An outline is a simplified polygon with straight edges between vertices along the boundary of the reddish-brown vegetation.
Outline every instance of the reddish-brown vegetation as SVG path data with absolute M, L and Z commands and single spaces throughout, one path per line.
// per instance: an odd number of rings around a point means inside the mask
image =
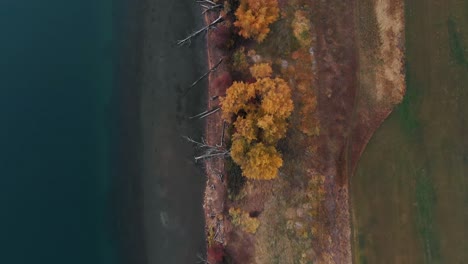
M 208 262 L 213 264 L 222 263 L 225 254 L 224 252 L 224 248 L 221 244 L 217 244 L 212 246 L 207 249 L 207 253 L 208 259 L 207 257 Z
M 221 25 L 216 28 L 216 29 L 209 33 L 212 35 L 211 40 L 211 44 L 220 49 L 224 49 L 228 48 L 229 45 L 232 44 L 232 38 L 231 40 L 232 34 L 232 27 L 230 27 L 226 25 Z
M 228 87 L 232 85 L 233 81 L 230 73 L 226 72 L 225 72 L 220 75 L 213 80 L 213 85 L 218 91 L 218 95 L 221 94 L 221 90 L 223 93 Z

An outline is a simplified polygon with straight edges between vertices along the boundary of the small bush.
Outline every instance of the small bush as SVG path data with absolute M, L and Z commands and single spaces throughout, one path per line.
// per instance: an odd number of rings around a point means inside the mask
M 218 26 L 215 30 L 211 31 L 212 36 L 211 34 L 210 44 L 211 44 L 220 49 L 226 49 L 230 42 L 232 35 L 232 28 L 225 25 L 220 25 L 222 26 Z
M 213 264 L 222 263 L 224 256 L 225 255 L 223 246 L 219 244 L 216 244 L 216 245 L 209 247 L 207 251 L 208 253 L 208 262 Z
M 242 47 L 241 47 L 232 54 L 231 61 L 232 69 L 235 71 L 242 73 L 247 73 L 249 68 L 249 65 L 245 51 L 246 50 Z
M 233 225 L 241 227 L 243 231 L 253 234 L 256 233 L 257 230 L 260 224 L 260 222 L 257 218 L 251 217 L 250 217 L 249 213 L 245 212 L 238 208 L 230 208 L 229 210 L 229 214 L 231 217 L 231 221 Z
M 226 72 L 224 73 L 213 80 L 213 85 L 215 86 L 218 91 L 222 91 L 226 89 L 233 84 L 233 80 L 231 76 L 228 72 Z

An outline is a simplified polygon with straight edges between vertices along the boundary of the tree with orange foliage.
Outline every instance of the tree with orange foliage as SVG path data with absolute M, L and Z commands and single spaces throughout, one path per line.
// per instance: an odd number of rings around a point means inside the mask
M 240 29 L 239 34 L 245 38 L 251 38 L 255 39 L 259 42 L 262 42 L 270 31 L 269 26 L 278 19 L 279 15 L 279 11 L 278 4 L 277 0 L 240 0 L 240 4 L 238 8 L 235 13 L 237 19 L 233 24 Z
M 281 154 L 277 151 L 275 147 L 278 141 L 286 136 L 287 126 L 287 118 L 290 116 L 293 109 L 293 103 L 291 99 L 291 90 L 285 81 L 280 78 L 271 78 L 272 69 L 268 63 L 253 65 L 250 69 L 252 76 L 257 80 L 253 83 L 234 82 L 232 86 L 228 89 L 226 97 L 221 98 L 221 105 L 223 118 L 234 125 L 235 131 L 232 137 L 231 157 L 241 168 L 246 177 L 254 179 L 272 179 L 276 177 L 278 170 L 282 165 L 282 161 Z
M 246 156 L 240 165 L 244 175 L 250 178 L 255 179 L 263 179 L 267 180 L 276 178 L 278 173 L 278 169 L 282 166 L 283 162 L 282 158 L 280 154 L 274 146 L 269 146 L 264 144 L 260 142 L 252 145 Z

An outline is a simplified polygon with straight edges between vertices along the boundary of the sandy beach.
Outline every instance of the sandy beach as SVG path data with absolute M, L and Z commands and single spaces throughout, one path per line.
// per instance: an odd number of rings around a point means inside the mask
M 191 1 L 170 2 L 157 0 L 148 0 L 134 9 L 128 18 L 126 30 L 131 32 L 128 42 L 124 47 L 127 53 L 120 68 L 120 73 L 125 74 L 126 82 L 120 89 L 121 111 L 124 126 L 120 131 L 120 139 L 126 142 L 120 150 L 121 171 L 120 182 L 125 198 L 121 198 L 119 212 L 123 221 L 118 228 L 123 239 L 122 250 L 129 251 L 125 263 L 195 263 L 197 253 L 205 252 L 204 223 L 202 205 L 205 180 L 200 164 L 195 164 L 193 159 L 194 149 L 182 136 L 201 138 L 204 123 L 187 118 L 205 110 L 205 84 L 201 83 L 185 96 L 182 95 L 183 91 L 206 70 L 206 59 L 203 39 L 196 40 L 190 46 L 176 47 L 175 42 L 203 24 L 199 8 Z

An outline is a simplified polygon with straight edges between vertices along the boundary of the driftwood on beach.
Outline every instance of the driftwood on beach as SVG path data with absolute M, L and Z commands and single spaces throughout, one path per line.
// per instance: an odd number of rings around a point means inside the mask
M 212 1 L 208 0 L 197 0 L 196 2 L 200 4 L 200 6 L 204 9 L 202 13 L 202 15 L 210 11 L 214 11 L 220 9 L 221 9 L 225 6 L 222 4 L 218 4 Z
M 189 142 L 194 144 L 196 148 L 201 149 L 202 149 L 202 154 L 194 157 L 195 161 L 197 162 L 197 161 L 211 158 L 220 157 L 227 157 L 230 155 L 230 151 L 222 147 L 221 147 L 210 145 L 202 138 L 200 142 L 192 139 L 193 138 L 187 137 L 183 137 Z
M 221 15 L 219 15 L 219 17 L 209 24 L 198 30 L 192 33 L 185 38 L 177 41 L 177 45 L 180 46 L 182 46 L 186 44 L 190 44 L 192 39 L 203 33 L 205 33 L 212 29 L 216 27 L 216 25 L 224 21 L 224 17 Z
M 216 64 L 212 67 L 195 81 L 188 87 L 184 93 L 185 96 L 190 90 L 192 88 L 197 85 L 200 81 L 209 76 L 212 72 L 216 71 L 220 64 L 223 62 L 224 58 L 221 58 L 217 64 Z
M 197 119 L 202 119 L 211 115 L 221 110 L 220 106 L 215 108 L 210 110 L 207 110 L 196 115 L 189 118 L 190 119 L 199 118 Z

